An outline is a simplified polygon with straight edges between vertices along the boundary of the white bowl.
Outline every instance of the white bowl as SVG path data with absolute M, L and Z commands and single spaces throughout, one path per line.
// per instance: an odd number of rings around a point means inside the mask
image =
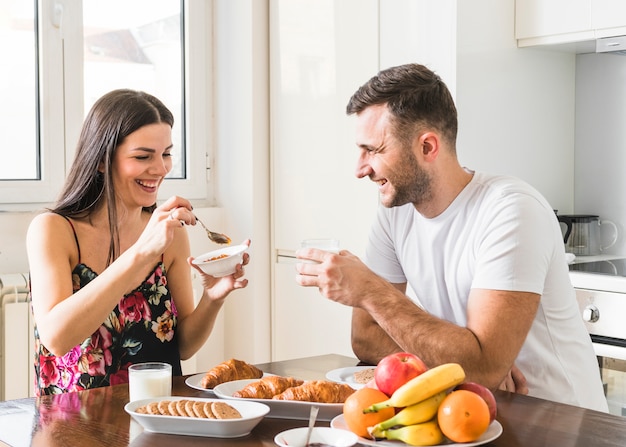
M 129 414 L 143 427 L 145 431 L 159 433 L 224 438 L 228 438 L 246 436 L 262 420 L 269 411 L 269 406 L 256 402 L 249 402 L 177 396 L 164 396 L 164 397 L 145 399 L 130 402 L 125 405 L 124 409 Z M 207 402 L 219 401 L 228 403 L 241 413 L 242 418 L 232 419 L 218 419 L 196 418 L 177 416 L 154 415 L 141 413 L 137 413 L 136 409 L 151 402 L 166 400 L 179 400 L 184 399 Z
M 204 273 L 216 277 L 221 277 L 229 275 L 236 271 L 236 265 L 242 262 L 243 254 L 248 248 L 248 246 L 244 244 L 231 246 L 209 252 L 197 257 L 192 263 L 200 267 Z
M 339 429 L 328 427 L 314 427 L 311 434 L 310 443 L 320 443 L 335 447 L 347 447 L 352 446 L 357 443 L 358 439 L 357 435 L 347 430 Z M 306 445 L 305 444 L 308 427 L 301 427 L 281 432 L 275 436 L 274 441 L 278 446 L 285 447 L 297 447 Z

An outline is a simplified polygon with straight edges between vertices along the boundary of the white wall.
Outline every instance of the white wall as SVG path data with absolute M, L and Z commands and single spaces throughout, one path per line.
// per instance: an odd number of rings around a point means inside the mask
M 593 214 L 612 221 L 618 226 L 619 236 L 615 245 L 604 253 L 622 255 L 626 254 L 626 174 L 626 63 L 626 56 L 614 54 L 587 54 L 577 56 L 576 113 L 575 176 L 575 214 Z M 602 227 L 603 245 L 608 245 L 611 239 L 612 229 Z
M 215 51 L 214 68 L 215 121 L 214 125 L 216 156 L 215 163 L 217 175 L 216 179 L 218 203 L 224 208 L 225 225 L 234 241 L 251 238 L 251 261 L 245 272 L 250 285 L 229 298 L 224 309 L 225 338 L 224 343 L 225 358 L 236 357 L 253 363 L 270 361 L 270 256 L 269 149 L 268 6 L 266 0 L 214 0 Z M 212 365 L 199 355 L 198 366 Z
M 0 273 L 22 273 L 28 271 L 28 265 L 26 253 L 25 240 L 27 229 L 30 222 L 36 213 L 24 212 L 0 212 Z
M 537 188 L 561 214 L 571 213 L 573 208 L 574 168 L 573 160 L 574 140 L 574 109 L 575 55 L 532 48 L 517 49 L 514 34 L 514 0 L 458 0 L 457 106 L 459 114 L 458 154 L 462 164 L 472 169 L 500 174 L 510 174 L 521 178 Z

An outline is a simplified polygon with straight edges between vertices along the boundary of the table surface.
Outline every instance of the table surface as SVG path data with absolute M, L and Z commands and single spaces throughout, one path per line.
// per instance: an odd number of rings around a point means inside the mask
M 61 447 L 84 446 L 92 447 L 103 446 L 163 447 L 211 446 L 275 446 L 273 439 L 276 434 L 287 429 L 306 425 L 306 421 L 266 418 L 248 435 L 240 438 L 224 439 L 147 433 L 123 409 L 128 400 L 128 385 L 117 385 L 80 392 L 0 402 L 0 447 L 7 444 L 13 447 L 32 446 Z M 555 447 L 626 446 L 626 418 L 611 415 L 525 396 L 498 391 L 496 395 L 498 406 L 498 420 L 503 427 L 503 435 L 486 445 L 507 447 L 524 446 L 546 446 Z M 280 375 L 297 377 L 307 380 L 324 379 L 327 372 L 337 368 L 356 366 L 359 362 L 353 358 L 331 354 L 321 356 L 268 363 L 257 365 L 266 372 Z M 207 397 L 206 393 L 185 385 L 185 377 L 175 377 L 171 394 L 192 397 Z M 329 426 L 328 422 L 320 421 L 317 426 Z

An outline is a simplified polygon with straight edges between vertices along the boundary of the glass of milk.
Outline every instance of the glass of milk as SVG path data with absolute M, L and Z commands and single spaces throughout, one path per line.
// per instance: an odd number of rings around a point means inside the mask
M 140 363 L 131 365 L 128 370 L 130 401 L 171 395 L 172 379 L 172 367 L 170 364 L 158 362 L 150 362 L 146 363 Z
M 335 239 L 306 239 L 301 242 L 301 248 L 316 248 L 335 253 L 339 253 L 340 247 L 339 240 Z
M 323 250 L 334 253 L 339 253 L 340 247 L 339 240 L 335 239 L 306 239 L 301 242 L 301 248 L 315 248 Z M 306 263 L 310 263 L 314 264 L 319 262 L 309 259 L 299 258 L 297 262 Z

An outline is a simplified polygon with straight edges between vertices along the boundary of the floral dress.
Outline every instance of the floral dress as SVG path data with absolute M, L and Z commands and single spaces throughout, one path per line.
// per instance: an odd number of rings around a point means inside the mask
M 35 391 L 37 395 L 56 394 L 128 382 L 128 368 L 130 364 L 152 361 L 169 362 L 173 368 L 173 375 L 181 375 L 182 373 L 176 334 L 177 312 L 167 284 L 165 268 L 161 260 L 140 286 L 122 298 L 103 323 L 93 334 L 63 356 L 58 357 L 49 352 L 41 342 L 35 324 Z M 78 291 L 97 276 L 95 272 L 79 261 L 72 274 L 74 292 Z

